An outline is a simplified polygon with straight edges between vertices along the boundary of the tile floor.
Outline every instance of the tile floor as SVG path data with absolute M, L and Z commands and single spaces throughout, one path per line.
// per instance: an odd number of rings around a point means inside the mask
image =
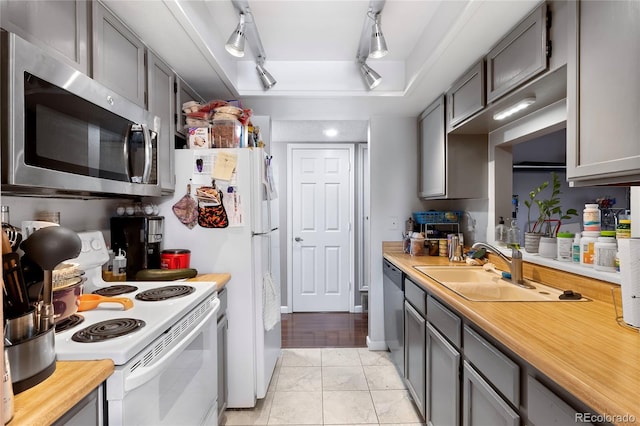
M 376 425 L 421 425 L 421 419 L 401 378 L 390 360 L 387 352 L 370 351 L 365 348 L 316 348 L 312 349 L 283 349 L 283 353 L 277 364 L 267 395 L 254 409 L 227 409 L 221 425 Z

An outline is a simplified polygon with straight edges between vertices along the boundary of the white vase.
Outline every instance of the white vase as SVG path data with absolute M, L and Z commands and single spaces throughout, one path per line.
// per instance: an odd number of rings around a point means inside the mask
M 555 259 L 557 255 L 557 242 L 556 237 L 541 237 L 540 240 L 539 247 L 538 251 L 540 256 L 546 258 Z

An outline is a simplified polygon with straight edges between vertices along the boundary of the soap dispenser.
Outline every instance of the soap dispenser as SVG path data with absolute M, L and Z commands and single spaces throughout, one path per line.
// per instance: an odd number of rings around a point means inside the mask
M 495 229 L 495 241 L 497 245 L 504 246 L 507 244 L 507 231 L 508 231 L 504 221 L 504 218 L 501 216 L 498 224 Z

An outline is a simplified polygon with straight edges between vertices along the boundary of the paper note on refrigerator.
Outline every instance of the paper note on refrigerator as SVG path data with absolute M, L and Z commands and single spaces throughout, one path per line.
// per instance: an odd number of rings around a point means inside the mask
M 212 177 L 215 179 L 230 181 L 237 164 L 237 155 L 232 153 L 222 152 L 216 154 L 217 155 L 214 162 L 214 166 L 212 172 Z

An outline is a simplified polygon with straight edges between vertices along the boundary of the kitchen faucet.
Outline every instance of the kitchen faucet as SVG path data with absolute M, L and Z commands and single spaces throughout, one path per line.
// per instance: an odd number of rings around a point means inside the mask
M 475 242 L 472 247 L 473 249 L 484 248 L 487 250 L 492 252 L 498 256 L 509 265 L 511 276 L 511 282 L 516 285 L 526 288 L 535 288 L 524 281 L 522 269 L 522 253 L 514 245 L 512 248 L 512 254 L 510 259 L 502 253 L 499 249 L 484 242 Z

